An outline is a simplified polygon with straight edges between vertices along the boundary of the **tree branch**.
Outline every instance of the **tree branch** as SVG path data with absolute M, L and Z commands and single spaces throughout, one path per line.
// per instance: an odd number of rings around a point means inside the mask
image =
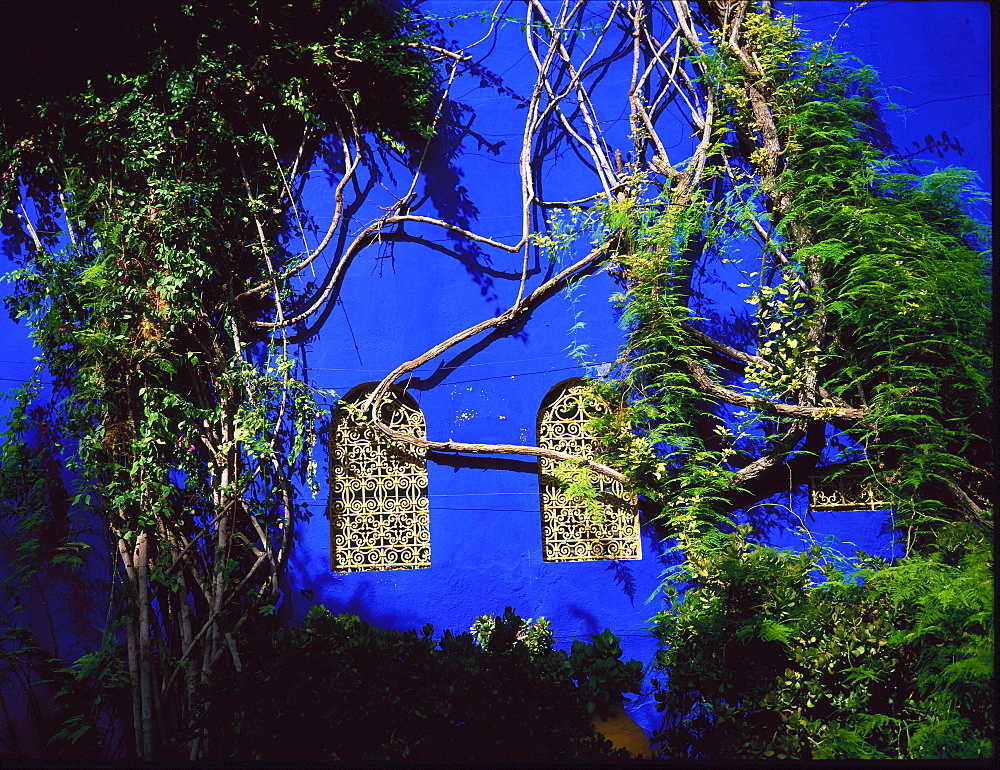
M 544 457 L 559 461 L 579 461 L 601 474 L 622 483 L 628 483 L 623 474 L 601 463 L 572 455 L 535 446 L 467 443 L 448 441 L 434 441 L 409 435 L 392 428 L 379 420 L 380 408 L 395 382 L 460 343 L 490 329 L 505 327 L 517 322 L 527 311 L 554 289 L 570 281 L 598 263 L 605 253 L 605 247 L 599 247 L 577 262 L 557 274 L 498 317 L 485 320 L 445 340 L 411 361 L 401 364 L 381 381 L 368 397 L 363 409 L 378 430 L 389 437 L 423 449 L 448 452 L 530 455 Z
M 766 414 L 810 420 L 815 419 L 830 420 L 837 419 L 856 422 L 868 416 L 866 410 L 849 407 L 830 406 L 822 407 L 787 404 L 763 398 L 744 395 L 723 386 L 712 380 L 703 366 L 692 359 L 686 359 L 682 361 L 691 374 L 696 385 L 704 392 L 730 404 Z

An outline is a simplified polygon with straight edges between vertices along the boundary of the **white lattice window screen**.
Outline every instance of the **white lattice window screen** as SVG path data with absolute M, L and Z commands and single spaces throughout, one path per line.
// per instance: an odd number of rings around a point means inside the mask
M 539 457 L 543 550 L 544 561 L 623 560 L 641 559 L 641 540 L 636 500 L 626 494 L 621 484 L 591 471 L 591 479 L 597 486 L 602 503 L 602 513 L 597 517 L 581 503 L 567 499 L 564 489 L 550 473 L 557 461 Z M 594 452 L 594 439 L 586 430 L 586 424 L 606 410 L 581 383 L 556 386 L 543 404 L 538 417 L 538 446 L 590 459 Z
M 334 417 L 331 433 L 331 563 L 333 571 L 361 571 L 422 568 L 430 566 L 429 510 L 425 451 L 411 445 L 388 441 L 354 412 L 340 407 Z M 384 404 L 381 418 L 388 426 L 421 439 L 427 435 L 423 414 L 410 396 L 394 391 Z M 366 386 L 360 393 L 349 394 L 345 401 L 360 406 L 372 389 Z

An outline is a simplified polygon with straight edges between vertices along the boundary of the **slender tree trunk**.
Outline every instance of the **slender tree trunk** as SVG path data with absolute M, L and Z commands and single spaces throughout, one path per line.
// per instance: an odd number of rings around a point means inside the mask
M 137 536 L 136 549 L 136 578 L 139 625 L 139 662 L 141 702 L 142 743 L 140 757 L 151 758 L 154 748 L 154 713 L 152 656 L 150 627 L 152 618 L 151 614 L 149 586 L 148 533 L 141 530 Z
M 118 537 L 117 543 L 126 578 L 124 582 L 126 588 L 128 613 L 126 631 L 126 638 L 133 717 L 134 749 L 138 756 L 144 744 L 142 725 L 141 683 L 138 644 L 138 607 L 137 602 L 138 590 L 134 558 L 134 553 L 125 539 Z
M 130 609 L 126 636 L 127 640 L 130 686 L 133 716 L 134 749 L 137 755 L 143 744 L 141 714 L 141 698 L 137 641 L 138 629 L 135 614 L 135 607 Z

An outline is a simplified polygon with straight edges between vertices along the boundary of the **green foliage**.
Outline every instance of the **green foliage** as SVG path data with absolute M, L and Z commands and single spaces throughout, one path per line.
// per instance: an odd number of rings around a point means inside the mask
M 549 475 L 561 484 L 567 501 L 583 507 L 588 517 L 599 524 L 603 523 L 606 510 L 606 504 L 603 499 L 599 485 L 599 480 L 583 461 L 562 461 L 550 469 Z
M 572 677 L 578 682 L 581 696 L 585 698 L 588 712 L 607 720 L 620 707 L 623 694 L 627 692 L 638 694 L 642 676 L 642 664 L 634 659 L 624 663 L 620 660 L 622 653 L 619 641 L 607 628 L 603 633 L 593 636 L 590 645 L 577 639 L 573 644 L 568 662 Z
M 530 29 L 547 34 L 571 32 L 582 35 L 600 33 L 601 25 L 595 21 L 582 26 L 564 27 L 554 26 L 542 20 L 527 24 L 522 17 L 500 14 L 495 11 L 475 11 L 470 13 L 458 14 L 451 14 L 439 17 L 431 16 L 425 17 L 430 20 L 446 21 L 451 28 L 464 19 L 477 19 L 483 24 L 490 23 L 494 25 L 515 25 L 521 34 Z
M 456 636 L 447 630 L 438 641 L 432 637 L 433 628 L 402 632 L 377 628 L 351 615 L 332 616 L 323 606 L 313 606 L 303 624 L 249 640 L 242 655 L 243 672 L 232 671 L 216 679 L 209 699 L 211 708 L 201 723 L 219 738 L 213 756 L 225 760 L 350 761 L 501 762 L 595 760 L 616 756 L 608 744 L 595 738 L 585 696 L 573 683 L 566 654 L 551 649 L 551 631 L 541 618 L 536 624 L 520 619 L 508 607 L 503 617 L 483 616 L 475 624 L 479 645 L 468 632 Z M 616 640 L 612 637 L 592 661 L 608 661 Z
M 853 66 L 824 46 L 805 44 L 790 19 L 749 13 L 741 29 L 739 49 L 724 41 L 698 61 L 706 74 L 702 86 L 717 98 L 722 115 L 700 185 L 683 187 L 675 174 L 658 194 L 652 177 L 636 177 L 632 196 L 605 211 L 607 245 L 615 254 L 625 289 L 619 298 L 629 339 L 620 369 L 609 378 L 610 402 L 624 404 L 629 417 L 601 427 L 609 461 L 629 474 L 642 496 L 669 503 L 677 532 L 686 530 L 681 520 L 713 525 L 754 500 L 757 488 L 773 494 L 797 443 L 794 421 L 781 417 L 781 405 L 813 407 L 812 420 L 828 420 L 864 449 L 859 467 L 917 539 L 926 538 L 940 522 L 964 518 L 988 525 L 991 513 L 979 509 L 989 508 L 989 443 L 991 333 L 986 230 L 968 212 L 984 199 L 969 171 L 948 168 L 923 176 L 906 173 L 874 142 L 872 126 L 878 125 L 875 74 Z M 718 316 L 693 283 L 695 274 L 720 273 L 735 262 L 726 255 L 767 229 L 771 233 L 760 242 L 762 262 L 741 284 L 754 311 L 746 340 L 722 340 L 748 353 L 734 358 L 693 333 L 692 328 L 712 332 Z M 772 482 L 747 489 L 735 472 L 765 454 L 773 454 Z M 744 407 L 734 396 L 717 396 L 704 385 L 708 379 L 752 402 L 736 415 L 718 401 Z M 779 159 L 763 136 L 762 110 L 773 122 Z M 625 451 L 639 436 L 649 452 Z M 839 406 L 864 413 L 845 419 Z
M 39 108 L 33 133 L 6 147 L 4 159 L 17 173 L 5 177 L 4 197 L 11 212 L 22 183 L 40 215 L 19 237 L 36 240 L 11 276 L 17 287 L 6 303 L 17 318 L 28 321 L 47 368 L 66 396 L 53 407 L 54 434 L 77 449 L 72 464 L 87 484 L 76 503 L 99 498 L 107 511 L 120 511 L 114 529 L 125 534 L 173 512 L 182 487 L 185 500 L 205 498 L 217 481 L 211 464 L 232 447 L 249 454 L 241 464 L 252 474 L 260 457 L 288 456 L 293 465 L 307 455 L 314 441 L 315 407 L 307 387 L 294 379 L 287 353 L 253 341 L 268 291 L 277 303 L 289 300 L 281 269 L 294 269 L 298 256 L 281 253 L 268 242 L 283 226 L 292 200 L 279 167 L 303 140 L 314 153 L 320 136 L 337 125 L 357 124 L 396 142 L 424 133 L 433 72 L 403 31 L 406 16 L 386 13 L 379 2 L 361 2 L 334 9 L 315 3 L 261 5 L 185 6 L 186 15 L 213 20 L 208 29 L 191 22 L 153 53 L 140 74 L 114 76 Z M 218 426 L 235 417 L 234 436 L 206 435 L 204 426 Z M 246 487 L 247 479 L 230 479 L 233 491 Z M 353 91 L 374 79 L 381 88 Z
M 124 598 L 131 682 L 138 701 L 135 752 L 146 757 L 165 748 L 194 705 L 187 675 L 193 658 L 207 676 L 226 648 L 224 634 L 261 620 L 260 608 L 272 607 L 299 511 L 294 501 L 299 487 L 315 490 L 316 400 L 291 355 L 281 323 L 296 299 L 290 278 L 309 255 L 287 249 L 282 234 L 298 224 L 297 195 L 288 182 L 322 152 L 352 148 L 371 155 L 371 135 L 406 159 L 408 146 L 429 136 L 436 76 L 420 46 L 420 31 L 404 8 L 373 0 L 351 2 L 200 2 L 153 9 L 141 35 L 157 42 L 131 60 L 111 63 L 83 86 L 35 102 L 30 84 L 12 94 L 23 103 L 16 136 L 6 135 L 0 162 L 8 249 L 17 262 L 6 303 L 13 317 L 27 323 L 41 353 L 38 376 L 46 369 L 56 385 L 40 444 L 80 479 L 69 509 L 73 517 L 96 515 L 105 523 L 125 568 L 113 591 Z M 30 455 L 26 409 L 38 390 L 37 380 L 25 386 L 0 453 L 4 476 Z M 91 713 L 78 710 L 61 737 L 83 745 Z M 26 533 L 48 512 L 19 505 L 9 518 Z M 49 553 L 49 563 L 80 558 L 67 531 L 61 549 Z
M 546 655 L 552 652 L 553 635 L 551 623 L 542 616 L 536 621 L 530 618 L 525 620 L 518 617 L 512 607 L 506 607 L 503 616 L 484 615 L 477 618 L 470 629 L 476 644 L 486 652 L 499 653 L 508 652 L 522 645 L 534 656 Z
M 56 706 L 52 719 L 57 728 L 48 740 L 48 756 L 73 760 L 82 756 L 99 756 L 108 754 L 108 739 L 115 736 L 114 715 L 126 711 L 131 697 L 129 674 L 119 639 L 119 629 L 111 629 L 104 632 L 99 649 L 82 656 L 70 666 L 57 666 L 45 683 L 53 687 L 53 695 Z
M 556 212 L 546 222 L 547 232 L 531 234 L 532 244 L 545 255 L 549 261 L 555 263 L 566 257 L 581 234 L 590 231 L 599 224 L 599 218 L 596 212 L 588 212 L 574 205 L 565 212 Z
M 54 585 L 80 587 L 76 580 L 91 548 L 82 526 L 68 515 L 69 497 L 59 473 L 59 465 L 48 442 L 49 417 L 41 407 L 31 405 L 33 393 L 21 393 L 8 416 L 9 434 L 28 433 L 32 442 L 11 442 L 0 462 L 0 540 L 5 568 L 0 587 L 0 706 L 6 714 L 21 714 L 41 741 L 51 740 L 64 729 L 59 716 L 51 713 L 47 699 L 59 686 L 49 686 L 65 679 L 61 661 L 52 658 L 50 629 L 35 629 L 30 622 L 32 605 L 39 604 L 51 619 L 48 592 Z M 6 751 L 20 753 L 18 727 L 12 722 L 0 737 Z M 94 736 L 97 740 L 97 720 L 93 721 Z
M 655 696 L 667 719 L 662 739 L 673 756 L 739 759 L 937 759 L 991 757 L 994 692 L 993 676 L 992 567 L 987 540 L 966 525 L 957 525 L 951 536 L 964 539 L 963 545 L 946 555 L 909 557 L 890 567 L 872 560 L 856 574 L 820 548 L 800 554 L 756 546 L 747 539 L 748 528 L 741 528 L 715 557 L 690 560 L 686 571 L 696 582 L 681 603 L 658 615 L 656 633 L 663 645 L 657 661 L 669 681 Z
M 720 522 L 718 511 L 731 475 L 724 465 L 731 451 L 717 451 L 712 436 L 705 436 L 706 416 L 711 414 L 712 404 L 692 383 L 683 361 L 706 359 L 705 346 L 691 339 L 683 327 L 694 318 L 688 306 L 691 298 L 692 246 L 702 241 L 707 223 L 701 199 L 684 206 L 675 205 L 668 189 L 649 205 L 640 206 L 634 201 L 612 206 L 608 214 L 608 229 L 626 290 L 617 298 L 629 336 L 624 365 L 598 386 L 609 403 L 621 405 L 615 414 L 594 426 L 606 459 L 631 476 L 637 492 L 655 503 L 671 501 L 678 531 L 689 529 L 682 519 L 699 532 Z
M 22 395 L 8 415 L 9 428 L 5 438 L 30 432 L 35 440 L 32 444 L 18 441 L 7 443 L 8 449 L 0 458 L 0 520 L 3 524 L 4 547 L 8 554 L 9 573 L 4 582 L 4 591 L 9 596 L 23 592 L 39 567 L 47 564 L 77 566 L 88 546 L 76 539 L 81 534 L 71 528 L 68 516 L 68 496 L 58 472 L 59 466 L 48 443 L 49 421 L 44 409 L 29 406 L 32 396 L 30 392 Z
M 942 168 L 925 175 L 909 173 L 878 144 L 878 79 L 821 44 L 806 44 L 792 20 L 750 9 L 734 31 L 713 4 L 704 4 L 712 42 L 690 60 L 717 115 L 699 170 L 634 174 L 626 196 L 605 208 L 605 245 L 614 258 L 623 289 L 618 298 L 628 339 L 617 370 L 593 385 L 618 410 L 594 423 L 606 462 L 623 471 L 683 552 L 687 563 L 667 574 L 663 589 L 672 604 L 655 619 L 666 683 L 658 696 L 667 718 L 663 739 L 674 755 L 722 759 L 983 757 L 991 754 L 990 731 L 992 701 L 992 442 L 990 276 L 988 230 L 970 214 L 985 200 L 969 171 Z M 892 565 L 871 563 L 855 576 L 820 550 L 797 554 L 754 545 L 734 515 L 780 491 L 793 492 L 813 472 L 838 459 L 894 509 L 894 522 L 906 531 L 907 557 Z M 729 323 L 700 289 L 704 279 L 728 282 L 738 270 L 749 316 Z M 760 249 L 760 264 L 745 269 L 732 255 L 753 240 Z M 845 455 L 832 460 L 837 433 L 850 444 Z
M 638 661 L 621 662 L 622 652 L 618 638 L 608 629 L 592 637 L 591 643 L 575 640 L 568 659 L 564 653 L 552 650 L 553 634 L 550 623 L 544 618 L 523 620 L 515 615 L 513 608 L 507 606 L 504 616 L 480 616 L 471 628 L 476 644 L 489 653 L 505 653 L 522 646 L 537 660 L 547 659 L 556 670 L 562 666 L 573 680 L 577 682 L 579 694 L 585 702 L 587 713 L 606 719 L 621 706 L 623 694 L 629 692 L 638 694 L 642 678 L 642 664 Z

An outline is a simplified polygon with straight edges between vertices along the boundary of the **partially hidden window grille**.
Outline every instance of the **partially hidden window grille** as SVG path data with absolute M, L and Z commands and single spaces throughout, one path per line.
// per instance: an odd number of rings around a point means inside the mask
M 626 494 L 620 483 L 589 470 L 590 480 L 596 485 L 601 511 L 595 515 L 584 503 L 569 499 L 562 485 L 551 473 L 559 462 L 539 456 L 543 554 L 544 561 L 627 560 L 641 559 L 641 543 L 639 519 L 635 497 Z M 595 440 L 586 427 L 590 421 L 608 411 L 607 406 L 596 399 L 582 380 L 570 380 L 554 387 L 542 402 L 537 421 L 538 446 L 589 459 L 594 458 Z
M 891 503 L 881 499 L 872 486 L 863 484 L 859 474 L 846 473 L 835 477 L 812 477 L 809 482 L 810 500 L 810 509 L 814 511 L 842 511 L 887 509 L 891 507 Z
M 358 410 L 375 386 L 366 384 L 350 391 L 334 414 L 331 429 L 331 507 L 331 570 L 341 572 L 422 568 L 430 566 L 429 509 L 425 450 L 397 441 L 392 441 L 378 432 Z M 413 398 L 401 390 L 394 389 L 381 407 L 380 420 L 394 429 L 418 438 L 426 438 L 426 426 L 422 413 Z

